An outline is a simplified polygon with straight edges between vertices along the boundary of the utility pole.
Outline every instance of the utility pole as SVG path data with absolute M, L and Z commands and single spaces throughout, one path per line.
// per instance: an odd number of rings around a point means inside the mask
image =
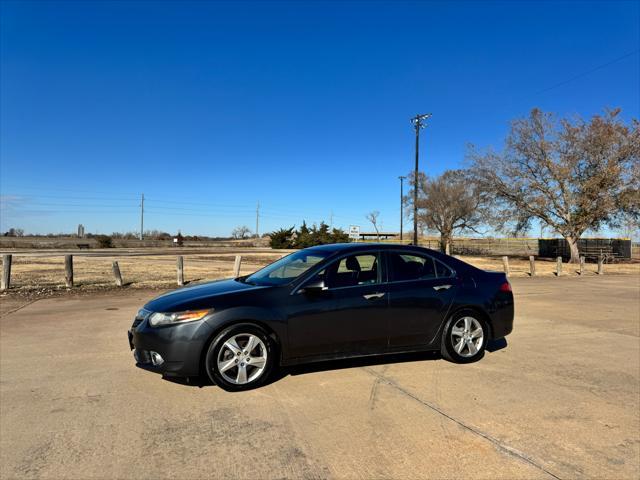
M 406 176 L 399 176 L 400 184 L 400 239 L 402 242 L 403 238 L 403 207 L 404 203 L 403 198 L 403 182 L 405 178 L 406 180 Z
M 259 213 L 260 205 L 258 201 L 256 209 L 256 227 L 255 232 L 256 238 L 259 238 Z
M 418 246 L 418 230 L 417 207 L 419 180 L 419 131 L 426 126 L 423 122 L 432 116 L 429 112 L 428 114 L 419 114 L 412 118 L 411 121 L 413 123 L 415 131 L 415 160 L 414 183 L 413 214 L 414 231 L 413 236 L 413 244 Z
M 332 210 L 330 214 L 330 228 L 333 229 L 333 219 L 334 215 Z
M 141 197 L 141 205 L 140 203 L 141 210 L 141 214 L 140 233 L 140 240 L 143 240 L 144 218 L 144 194 L 142 194 Z

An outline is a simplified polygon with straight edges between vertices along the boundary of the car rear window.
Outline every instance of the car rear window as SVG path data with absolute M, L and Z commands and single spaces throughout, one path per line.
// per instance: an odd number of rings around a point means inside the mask
M 431 257 L 422 255 L 391 252 L 389 257 L 391 266 L 391 281 L 402 281 L 432 279 L 446 277 L 450 277 L 453 273 L 447 266 Z

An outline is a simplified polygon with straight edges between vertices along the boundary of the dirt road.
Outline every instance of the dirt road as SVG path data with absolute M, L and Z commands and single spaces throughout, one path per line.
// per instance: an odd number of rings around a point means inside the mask
M 433 353 L 331 363 L 290 370 L 268 386 L 245 393 L 229 394 L 212 385 L 202 388 L 165 381 L 158 376 L 135 368 L 125 335 L 136 309 L 153 294 L 141 290 L 96 296 L 51 298 L 32 303 L 0 318 L 0 476 L 4 478 L 326 478 L 639 478 L 640 468 L 640 276 L 611 277 L 513 279 L 517 305 L 516 327 L 506 347 L 488 353 L 480 363 L 463 366 L 447 363 Z

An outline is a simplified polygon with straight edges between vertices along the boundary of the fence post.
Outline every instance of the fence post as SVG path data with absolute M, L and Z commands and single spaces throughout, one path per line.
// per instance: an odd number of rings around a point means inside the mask
M 12 255 L 6 253 L 3 257 L 3 268 L 1 282 L 0 287 L 0 291 L 7 291 L 10 287 L 11 266 L 12 262 Z
M 504 271 L 507 277 L 508 276 L 510 275 L 509 263 L 508 256 L 503 256 L 502 258 Z
M 557 262 L 556 273 L 557 277 L 561 276 L 562 272 L 562 257 L 560 256 L 557 257 Z
M 535 262 L 535 257 L 533 256 L 529 256 L 530 268 L 530 276 L 532 277 L 536 275 Z
M 240 276 L 240 272 L 242 257 L 241 255 L 236 255 L 235 258 L 233 274 L 234 274 L 234 278 L 236 278 Z
M 579 274 L 582 276 L 584 272 L 585 258 L 584 256 L 580 256 Z
M 73 273 L 73 255 L 65 255 L 65 279 L 66 287 L 69 288 L 73 287 L 74 282 Z
M 184 286 L 184 271 L 183 256 L 178 256 L 177 259 L 177 285 L 180 286 Z
M 599 255 L 598 260 L 598 264 L 597 271 L 598 275 L 603 275 L 604 273 L 603 266 L 604 260 L 602 255 Z
M 117 261 L 113 261 L 112 266 L 112 268 L 115 279 L 116 286 L 121 287 L 123 286 L 123 282 L 121 274 L 118 263 Z

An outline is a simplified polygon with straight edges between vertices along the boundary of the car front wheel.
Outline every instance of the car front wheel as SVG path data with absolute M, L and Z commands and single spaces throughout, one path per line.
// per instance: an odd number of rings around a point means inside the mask
M 454 314 L 447 323 L 443 333 L 441 351 L 443 357 L 448 360 L 457 363 L 469 363 L 477 361 L 483 357 L 488 336 L 486 323 L 474 312 L 470 311 L 465 311 Z
M 242 324 L 229 327 L 216 336 L 209 348 L 205 359 L 207 372 L 211 380 L 224 390 L 231 391 L 246 390 L 257 387 L 265 383 L 272 367 L 274 354 L 271 340 L 264 330 L 252 324 Z

